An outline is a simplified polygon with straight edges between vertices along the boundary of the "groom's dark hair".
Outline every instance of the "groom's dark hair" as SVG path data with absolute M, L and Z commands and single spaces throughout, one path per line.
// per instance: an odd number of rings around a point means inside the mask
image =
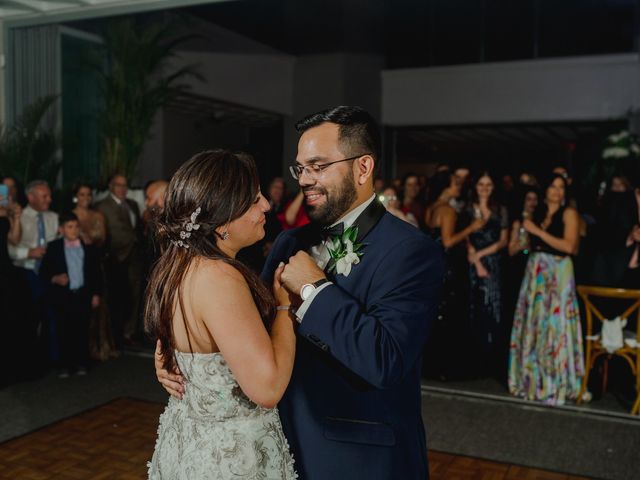
M 324 110 L 310 115 L 297 122 L 295 126 L 297 131 L 301 134 L 311 128 L 327 122 L 339 125 L 339 142 L 344 149 L 344 153 L 349 155 L 370 154 L 377 162 L 380 157 L 381 142 L 379 129 L 376 121 L 369 113 L 359 106 L 338 106 L 333 108 Z

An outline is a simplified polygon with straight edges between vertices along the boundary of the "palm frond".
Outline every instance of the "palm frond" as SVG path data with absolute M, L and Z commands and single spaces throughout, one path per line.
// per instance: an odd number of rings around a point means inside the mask
M 23 182 L 27 183 L 36 178 L 42 178 L 54 184 L 62 162 L 57 155 L 61 139 L 52 126 L 43 125 L 43 121 L 58 98 L 58 95 L 48 95 L 38 99 L 24 109 L 20 116 L 11 127 L 3 129 L 0 135 L 0 165 L 3 171 L 9 172 Z
M 149 137 L 151 127 L 157 111 L 178 95 L 190 88 L 184 80 L 189 77 L 203 80 L 195 65 L 171 70 L 169 61 L 176 53 L 176 49 L 180 44 L 197 37 L 191 34 L 181 34 L 172 23 L 140 25 L 129 18 L 111 22 L 106 30 L 105 39 L 109 68 L 105 71 L 104 64 L 100 70 L 98 61 L 92 67 L 100 71 L 101 91 L 104 96 L 105 112 L 101 121 L 102 152 L 101 171 L 103 180 L 117 172 L 132 176 L 135 172 L 138 160 Z

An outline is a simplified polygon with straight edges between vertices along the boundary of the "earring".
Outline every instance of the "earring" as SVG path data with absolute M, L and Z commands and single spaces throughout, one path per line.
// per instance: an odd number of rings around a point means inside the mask
M 74 196 L 72 199 L 72 202 L 75 204 L 77 204 L 78 200 L 77 197 Z
M 223 241 L 227 240 L 229 237 L 229 233 L 228 231 L 224 231 L 220 236 Z

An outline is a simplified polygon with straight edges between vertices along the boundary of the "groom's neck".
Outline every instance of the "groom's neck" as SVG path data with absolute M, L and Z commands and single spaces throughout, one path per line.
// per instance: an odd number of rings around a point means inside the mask
M 357 197 L 348 209 L 340 215 L 340 219 L 345 216 L 352 211 L 360 206 L 364 203 L 371 199 L 374 192 L 373 188 L 362 188 L 357 191 Z

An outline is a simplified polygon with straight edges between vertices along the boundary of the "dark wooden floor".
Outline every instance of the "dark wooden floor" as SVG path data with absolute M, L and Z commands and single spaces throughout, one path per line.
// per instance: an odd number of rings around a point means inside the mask
M 101 407 L 75 416 L 16 439 L 0 444 L 0 479 L 23 480 L 77 479 L 88 480 L 136 480 L 146 478 L 146 462 L 150 459 L 154 446 L 158 417 L 163 409 L 162 405 L 129 399 L 120 399 Z M 460 479 L 497 480 L 578 480 L 583 478 L 437 452 L 429 452 L 432 480 L 456 480 Z

